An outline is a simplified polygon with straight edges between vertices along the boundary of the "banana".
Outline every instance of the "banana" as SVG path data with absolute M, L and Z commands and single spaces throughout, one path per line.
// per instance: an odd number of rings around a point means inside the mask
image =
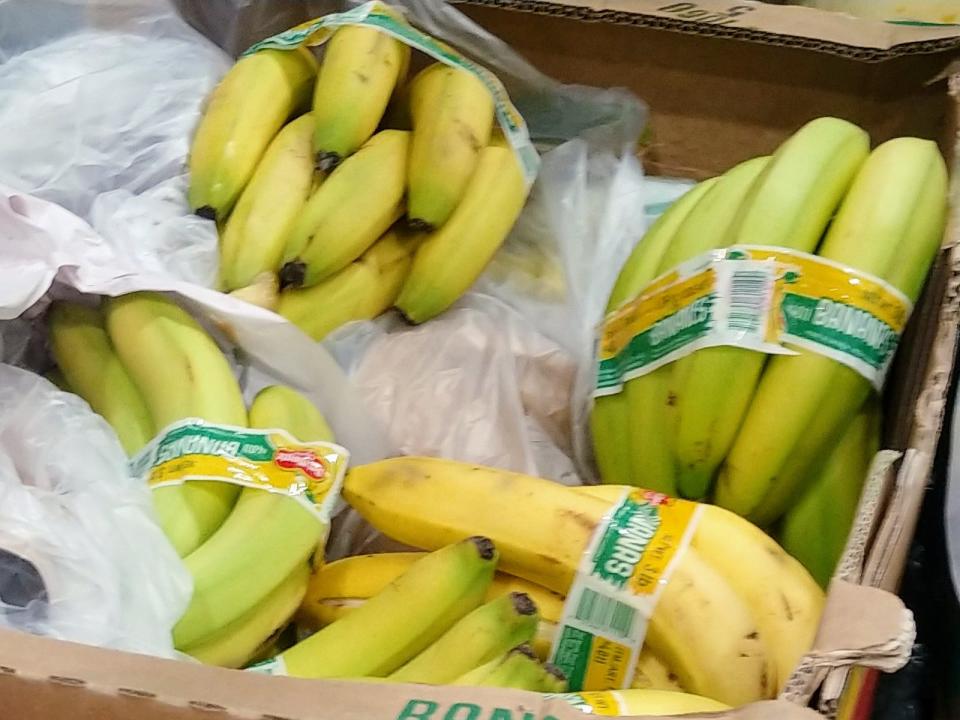
M 825 601 L 823 591 L 803 566 L 760 529 L 733 513 L 716 506 L 704 505 L 690 545 L 705 561 L 722 575 L 736 592 L 749 606 L 769 655 L 774 661 L 777 676 L 770 680 L 780 692 L 804 655 L 812 647 Z M 604 500 L 611 504 L 619 500 L 627 486 L 583 486 L 573 489 L 576 493 Z
M 314 91 L 313 112 L 316 122 L 313 144 L 319 170 L 329 171 L 360 148 L 374 133 L 383 116 L 395 88 L 405 75 L 410 51 L 406 45 L 389 35 L 371 27 L 343 26 L 337 30 L 326 44 Z M 362 184 L 357 189 L 366 189 Z
M 606 314 L 611 313 L 627 302 L 634 299 L 656 276 L 662 257 L 680 225 L 703 195 L 718 182 L 720 178 L 712 178 L 699 183 L 678 199 L 653 223 L 633 250 L 622 268 L 608 300 Z M 595 455 L 602 481 L 611 484 L 631 484 L 632 473 L 629 450 L 632 434 L 629 424 L 628 403 L 624 390 L 619 393 L 595 398 L 590 419 Z
M 480 149 L 489 144 L 494 118 L 493 96 L 481 80 L 468 71 L 441 63 L 433 63 L 421 71 L 410 83 L 410 110 L 413 130 L 408 175 L 408 218 L 412 228 L 427 231 L 440 227 L 446 222 L 464 194 L 467 184 L 477 166 Z
M 820 117 L 804 125 L 778 148 L 743 202 L 732 225 L 720 241 L 723 246 L 758 244 L 813 252 L 832 217 L 869 152 L 869 138 L 866 132 L 852 123 L 832 117 Z M 702 500 L 710 490 L 717 469 L 728 452 L 750 402 L 767 355 L 743 348 L 722 346 L 702 349 L 677 361 L 672 371 L 683 383 L 674 385 L 675 420 L 674 449 L 678 472 L 678 490 L 685 497 Z
M 512 688 L 533 691 L 543 691 L 545 682 L 544 672 L 531 647 L 524 644 L 514 648 L 501 658 L 493 661 L 492 665 L 485 665 L 454 680 L 452 684 L 486 687 Z
M 143 397 L 156 429 L 162 430 L 172 423 L 187 418 L 200 418 L 209 422 L 244 427 L 247 422 L 247 415 L 240 389 L 229 364 L 220 349 L 207 332 L 188 313 L 164 296 L 150 292 L 138 292 L 104 300 L 103 309 L 107 331 L 118 356 Z M 159 524 L 182 558 L 201 545 L 221 525 L 233 506 L 240 489 L 229 483 L 213 481 L 192 481 L 179 486 L 160 487 L 152 495 Z
M 174 645 L 182 650 L 201 643 L 254 610 L 297 568 L 306 564 L 327 531 L 317 518 L 292 497 L 255 488 L 243 488 L 232 512 L 212 536 L 183 561 L 194 580 L 194 592 L 189 606 L 173 629 Z M 265 430 L 280 429 L 287 431 L 303 442 L 332 440 L 332 433 L 326 421 L 307 398 L 286 386 L 271 386 L 260 391 L 251 405 L 249 419 L 251 427 Z
M 332 276 L 311 287 L 298 289 L 288 288 L 281 293 L 277 311 L 317 341 L 321 340 L 333 331 L 351 321 L 375 318 L 393 305 L 410 268 L 417 241 L 415 237 L 409 237 L 391 229 L 359 258 Z
M 344 485 L 344 499 L 377 529 L 392 538 L 409 545 L 429 549 L 462 539 L 478 529 L 496 542 L 501 554 L 501 569 L 564 594 L 569 589 L 590 536 L 610 506 L 606 502 L 576 493 L 549 481 L 525 475 L 432 458 L 401 457 L 352 468 Z M 768 659 L 750 610 L 722 575 L 705 562 L 697 551 L 689 548 L 678 562 L 650 620 L 647 638 L 651 650 L 668 663 L 684 687 L 731 704 L 741 704 L 773 695 L 775 671 Z
M 565 674 L 556 666 L 549 662 L 543 664 L 544 677 L 543 684 L 543 692 L 556 693 L 565 693 L 568 689 L 568 682 Z
M 857 512 L 860 496 L 872 459 L 880 448 L 881 417 L 879 403 L 875 397 L 871 397 L 845 431 L 802 495 L 785 514 L 777 536 L 784 548 L 804 565 L 823 588 L 827 587 L 841 557 Z
M 278 656 L 285 665 L 287 674 L 298 677 L 385 677 L 431 645 L 465 615 L 480 605 L 492 579 L 498 557 L 495 546 L 488 539 L 473 536 L 432 553 L 419 560 L 399 578 L 348 616 L 326 627 Z
M 671 716 L 698 713 L 710 713 L 731 710 L 731 706 L 709 698 L 685 693 L 643 689 L 628 689 L 626 690 L 596 691 L 563 694 L 554 696 L 588 712 L 584 706 L 590 709 L 588 714 L 616 716 Z
M 412 268 L 404 284 L 396 305 L 411 322 L 422 323 L 446 310 L 474 283 L 509 233 L 523 208 L 528 193 L 523 174 L 512 149 L 499 145 L 489 145 L 480 151 L 476 168 L 467 183 L 459 203 L 440 229 L 426 236 L 414 256 Z
M 521 643 L 529 642 L 535 635 L 539 619 L 536 604 L 527 594 L 513 592 L 499 597 L 482 605 L 463 617 L 448 631 L 422 652 L 390 675 L 389 679 L 399 682 L 440 684 L 449 683 L 471 669 L 496 658 Z
M 51 351 L 65 383 L 61 387 L 79 395 L 90 404 L 91 408 L 108 422 L 117 434 L 123 449 L 132 456 L 151 440 L 155 432 L 154 424 L 143 397 L 115 352 L 107 332 L 103 316 L 98 310 L 74 303 L 56 301 L 50 309 L 48 317 Z
M 226 223 L 220 246 L 220 264 L 221 284 L 224 290 L 231 291 L 250 286 L 261 273 L 275 273 L 279 268 L 288 234 L 307 201 L 313 185 L 314 173 L 311 140 L 315 122 L 309 113 L 295 120 L 282 129 L 269 146 Z
M 637 665 L 631 685 L 632 688 L 677 691 L 683 691 L 679 678 L 662 659 L 645 644 L 638 656 Z
M 277 276 L 273 273 L 265 272 L 256 276 L 251 284 L 230 292 L 229 294 L 250 304 L 258 306 L 271 311 L 276 311 L 279 304 L 279 284 Z M 224 323 L 221 329 L 225 331 L 228 326 Z
M 402 208 L 410 133 L 396 130 L 384 130 L 373 136 L 353 155 L 337 167 L 310 198 L 294 224 L 287 239 L 280 276 L 282 287 L 311 286 L 343 269 L 363 254 L 402 214 Z
M 781 516 L 810 479 L 814 464 L 825 455 L 844 427 L 849 424 L 872 390 L 867 381 L 853 370 L 826 357 L 802 350 L 798 356 L 777 356 L 768 362 L 753 400 L 720 473 L 716 495 L 717 503 L 751 519 L 763 528 Z M 820 256 L 881 277 L 915 301 L 942 240 L 947 214 L 947 169 L 935 142 L 907 137 L 890 140 L 877 147 L 863 164 L 818 252 Z
M 288 118 L 308 108 L 318 63 L 307 48 L 288 51 L 268 49 L 240 59 L 223 78 L 213 92 L 198 127 L 190 149 L 188 203 L 199 216 L 218 221 L 225 219 L 242 191 L 249 181 L 269 144 Z
M 632 471 L 632 484 L 659 491 L 672 496 L 677 495 L 675 458 L 672 451 L 673 383 L 674 365 L 670 364 L 629 381 L 624 388 L 630 432 L 629 448 Z M 657 276 L 669 271 L 679 264 L 704 252 L 722 245 L 722 240 L 749 189 L 769 162 L 769 157 L 764 156 L 744 161 L 728 171 L 702 195 L 679 225 L 671 241 L 664 252 L 656 272 Z
M 205 664 L 238 669 L 254 659 L 265 639 L 269 638 L 290 619 L 301 601 L 309 581 L 310 569 L 308 563 L 301 563 L 258 605 L 197 645 L 183 649 L 186 653 Z

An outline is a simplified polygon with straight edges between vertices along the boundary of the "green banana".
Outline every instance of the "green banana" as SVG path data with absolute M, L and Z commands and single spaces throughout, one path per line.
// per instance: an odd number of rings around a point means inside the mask
M 507 656 L 474 684 L 478 686 L 522 689 L 532 691 L 544 691 L 546 678 L 543 668 L 532 649 L 529 645 L 521 645 L 510 651 Z
M 194 592 L 189 606 L 174 628 L 173 636 L 175 647 L 186 649 L 204 642 L 257 608 L 297 568 L 306 564 L 326 531 L 319 520 L 295 499 L 283 494 L 269 492 L 255 488 L 243 488 L 235 507 L 225 521 L 206 542 L 185 558 L 185 564 L 194 579 Z M 285 429 L 303 442 L 332 440 L 330 428 L 322 416 L 308 399 L 286 386 L 273 386 L 264 389 L 255 397 L 250 409 L 250 426 L 261 430 Z
M 512 592 L 492 600 L 466 615 L 432 645 L 389 676 L 392 681 L 414 683 L 443 684 L 454 680 L 465 672 L 500 656 L 518 644 L 531 641 L 536 634 L 539 618 L 537 606 L 526 593 Z
M 752 403 L 720 473 L 716 495 L 717 503 L 753 520 L 758 525 L 767 526 L 781 516 L 809 480 L 813 464 L 823 456 L 872 391 L 868 382 L 853 370 L 829 358 L 802 350 L 798 355 L 773 357 L 766 367 Z M 817 254 L 825 258 L 883 278 L 915 302 L 942 240 L 947 210 L 947 171 L 943 158 L 934 142 L 913 138 L 898 138 L 879 145 L 863 164 Z
M 403 575 L 350 614 L 328 626 L 278 656 L 289 675 L 297 677 L 385 677 L 430 646 L 465 615 L 480 605 L 493 578 L 498 556 L 494 544 L 485 538 L 472 537 L 433 552 L 414 563 Z
M 568 689 L 568 684 L 566 676 L 562 670 L 553 664 L 548 662 L 543 664 L 544 677 L 542 691 L 552 693 L 565 693 Z
M 314 91 L 313 112 L 316 122 L 313 144 L 319 169 L 328 172 L 353 153 L 373 135 L 384 114 L 394 89 L 405 76 L 410 54 L 409 47 L 395 38 L 372 27 L 344 26 L 337 30 L 326 44 Z
M 390 230 L 359 258 L 334 275 L 309 288 L 287 289 L 281 293 L 277 312 L 299 327 L 314 339 L 319 341 L 341 326 L 351 321 L 375 318 L 393 305 L 411 265 L 418 239 Z
M 783 517 L 778 535 L 781 545 L 804 565 L 823 588 L 827 588 L 843 552 L 858 509 L 861 491 L 874 456 L 880 448 L 881 417 L 879 403 L 876 397 L 871 397 L 845 431 L 802 495 Z
M 869 152 L 869 138 L 866 132 L 852 123 L 832 117 L 820 117 L 803 126 L 779 147 L 743 202 L 732 225 L 721 241 L 721 246 L 746 245 L 765 245 L 810 252 L 816 248 L 828 224 Z M 680 496 L 702 500 L 710 490 L 716 470 L 728 452 L 751 399 L 767 356 L 760 352 L 729 346 L 702 349 L 677 361 L 673 369 L 674 377 L 682 380 L 682 384 L 675 384 L 672 395 L 676 430 L 673 434 Z
M 268 49 L 240 59 L 224 77 L 213 92 L 199 125 L 190 149 L 188 203 L 199 216 L 219 221 L 226 218 L 240 194 L 249 181 L 269 144 L 288 118 L 308 108 L 317 66 L 316 60 L 308 49 L 287 50 Z
M 346 267 L 364 253 L 402 215 L 410 132 L 385 130 L 376 134 L 355 153 L 337 167 L 310 198 L 288 235 L 280 277 L 282 287 L 312 286 Z
M 58 384 L 79 395 L 90 404 L 91 408 L 108 422 L 116 433 L 124 450 L 132 456 L 151 440 L 156 430 L 142 395 L 119 359 L 108 336 L 103 317 L 98 310 L 74 303 L 58 302 L 53 304 L 48 316 L 50 342 L 52 353 L 62 375 L 64 385 Z
M 221 240 L 221 282 L 224 290 L 231 291 L 249 286 L 264 272 L 274 273 L 279 269 L 288 233 L 310 196 L 314 175 L 312 149 L 313 117 L 307 114 L 288 124 L 271 143 L 228 219 Z
M 104 300 L 103 306 L 106 328 L 115 351 L 143 397 L 158 432 L 177 420 L 199 418 L 209 422 L 244 427 L 248 419 L 240 389 L 229 364 L 220 349 L 207 332 L 184 309 L 158 293 L 138 292 Z M 182 485 L 157 488 L 152 495 L 159 523 L 182 558 L 201 545 L 220 525 L 233 507 L 240 488 L 229 483 L 213 481 L 192 481 Z
M 239 669 L 255 658 L 265 639 L 269 638 L 287 623 L 298 607 L 305 593 L 311 570 L 307 563 L 301 563 L 258 605 L 197 645 L 183 649 L 188 655 L 205 664 Z
M 654 222 L 634 248 L 620 272 L 607 303 L 606 314 L 611 313 L 627 302 L 636 298 L 655 277 L 663 255 L 681 223 L 704 194 L 718 182 L 719 178 L 711 178 L 699 183 L 678 199 Z M 632 484 L 629 449 L 631 438 L 628 415 L 628 407 L 625 390 L 618 393 L 595 398 L 590 418 L 595 454 L 602 482 L 609 484 Z
M 441 63 L 433 63 L 420 72 L 410 83 L 409 97 L 412 126 L 412 134 L 408 178 L 408 217 L 412 228 L 428 231 L 442 226 L 456 208 L 477 165 L 480 149 L 489 144 L 494 118 L 493 97 L 482 81 L 470 72 Z
M 422 323 L 440 314 L 456 301 L 477 279 L 506 238 L 520 214 L 528 192 L 523 174 L 512 149 L 499 144 L 491 144 L 480 151 L 476 169 L 470 177 L 459 203 L 440 229 L 426 236 L 414 256 L 412 268 L 395 304 L 411 322 Z
M 666 365 L 626 383 L 623 392 L 626 399 L 630 441 L 629 445 L 632 484 L 673 495 L 677 494 L 675 461 L 672 453 L 671 420 L 672 365 Z M 679 225 L 658 266 L 655 276 L 660 276 L 680 264 L 708 250 L 722 246 L 723 239 L 748 191 L 769 161 L 768 156 L 747 160 L 724 173 L 714 185 L 707 189 Z

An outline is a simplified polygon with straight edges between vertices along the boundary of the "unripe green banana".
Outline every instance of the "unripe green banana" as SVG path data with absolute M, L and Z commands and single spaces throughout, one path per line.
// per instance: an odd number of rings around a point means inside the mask
M 143 397 L 158 432 L 177 421 L 192 418 L 241 427 L 246 426 L 247 416 L 240 388 L 223 353 L 207 332 L 177 304 L 157 293 L 139 292 L 105 299 L 103 306 L 107 331 L 118 356 Z M 201 545 L 220 525 L 229 513 L 239 493 L 238 486 L 218 481 L 191 481 L 179 486 L 160 487 L 153 491 L 153 501 L 160 525 L 182 558 Z
M 276 273 L 279 269 L 288 234 L 307 201 L 313 184 L 314 170 L 312 149 L 313 117 L 308 114 L 295 120 L 282 129 L 269 146 L 228 220 L 222 235 L 220 249 L 221 263 L 220 272 L 223 289 L 229 291 L 245 288 L 264 272 Z
M 768 362 L 754 398 L 720 474 L 716 496 L 717 503 L 766 526 L 778 519 L 810 480 L 812 468 L 856 414 L 871 391 L 868 381 L 850 368 L 824 356 L 802 350 L 797 356 L 777 356 Z M 913 138 L 897 138 L 876 147 L 861 168 L 825 238 L 818 255 L 884 279 L 915 302 L 942 240 L 947 210 L 947 169 L 935 142 Z
M 90 404 L 91 408 L 108 422 L 116 433 L 125 451 L 132 456 L 152 439 L 154 432 L 153 422 L 142 395 L 119 359 L 108 336 L 103 317 L 98 310 L 74 303 L 58 302 L 51 307 L 48 318 L 51 349 L 63 378 L 61 387 L 79 395 Z
M 283 265 L 280 275 L 282 287 L 312 286 L 343 269 L 362 255 L 402 215 L 410 132 L 386 130 L 376 134 L 355 153 L 336 168 L 311 197 L 295 222 L 286 243 Z
M 485 538 L 472 537 L 433 552 L 416 562 L 398 579 L 347 616 L 324 628 L 279 656 L 289 675 L 299 677 L 385 677 L 426 649 L 465 615 L 480 605 L 494 574 L 498 556 L 494 544 Z
M 487 674 L 475 682 L 477 686 L 488 687 L 511 688 L 540 692 L 545 690 L 545 676 L 543 668 L 532 649 L 529 645 L 522 645 L 513 649 Z
M 410 107 L 413 130 L 408 175 L 408 216 L 411 226 L 423 230 L 431 230 L 442 226 L 450 216 L 464 194 L 467 184 L 477 165 L 480 150 L 489 144 L 494 118 L 493 96 L 480 79 L 468 71 L 441 63 L 433 63 L 420 72 L 410 83 Z
M 383 116 L 394 89 L 405 75 L 410 53 L 409 47 L 393 37 L 374 28 L 348 25 L 337 29 L 325 46 L 314 93 L 313 112 L 316 122 L 313 144 L 318 166 L 323 171 L 331 170 L 362 146 L 374 133 Z M 368 189 L 360 184 L 358 194 L 364 194 Z
M 778 148 L 743 202 L 732 225 L 721 241 L 721 246 L 746 245 L 765 245 L 810 252 L 815 249 L 832 217 L 869 152 L 869 138 L 866 132 L 852 123 L 832 117 L 820 117 L 804 125 Z M 677 361 L 672 369 L 677 382 L 673 384 L 672 400 L 675 405 L 674 451 L 678 470 L 678 490 L 684 498 L 703 499 L 710 490 L 716 470 L 728 452 L 754 392 L 766 357 L 765 353 L 729 346 L 702 349 Z
M 263 50 L 239 60 L 220 82 L 210 98 L 192 143 L 189 160 L 190 183 L 188 197 L 189 205 L 198 215 L 218 221 L 224 220 L 253 174 L 267 147 L 288 118 L 308 108 L 317 68 L 316 60 L 308 49 L 303 48 L 294 50 Z

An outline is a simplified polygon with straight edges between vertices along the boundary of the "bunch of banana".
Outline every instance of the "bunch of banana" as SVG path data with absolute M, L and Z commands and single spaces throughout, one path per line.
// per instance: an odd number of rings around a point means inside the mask
M 214 92 L 192 145 L 190 203 L 198 214 L 216 219 L 221 232 L 219 288 L 243 299 L 279 311 L 317 340 L 347 322 L 375 317 L 396 304 L 413 322 L 423 322 L 446 309 L 473 284 L 505 239 L 525 203 L 528 188 L 516 157 L 502 136 L 493 137 L 494 103 L 490 90 L 473 72 L 441 63 L 430 64 L 406 84 L 410 47 L 373 27 L 348 25 L 338 28 L 326 43 L 319 65 L 309 50 L 263 50 L 239 61 Z M 401 239 L 396 223 L 405 215 L 404 225 L 422 237 Z M 312 84 L 313 109 L 307 107 Z
M 735 705 L 774 696 L 812 643 L 823 603 L 823 593 L 804 568 L 761 531 L 734 514 L 705 505 L 690 548 L 682 556 L 660 598 L 648 628 L 645 648 L 654 659 L 642 668 L 655 668 L 645 674 L 669 687 L 671 674 L 683 690 Z M 479 532 L 491 538 L 500 550 L 501 570 L 558 593 L 568 592 L 592 532 L 622 489 L 609 487 L 572 489 L 529 476 L 432 458 L 396 458 L 353 468 L 344 484 L 344 497 L 367 521 L 389 537 L 417 548 L 434 549 Z

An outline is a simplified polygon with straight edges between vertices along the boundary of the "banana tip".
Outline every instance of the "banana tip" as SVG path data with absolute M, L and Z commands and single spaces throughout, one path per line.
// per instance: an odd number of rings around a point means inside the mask
M 533 660 L 537 660 L 538 659 L 535 652 L 529 643 L 523 643 L 523 644 L 516 646 L 509 651 L 509 655 L 523 655 Z
M 342 162 L 343 158 L 339 153 L 333 152 L 324 152 L 322 151 L 317 153 L 315 162 L 315 166 L 318 171 L 325 173 L 331 172 Z
M 406 224 L 408 229 L 413 232 L 422 232 L 427 233 L 432 232 L 435 228 L 433 224 L 427 221 L 417 218 L 411 218 L 413 217 L 407 219 Z
M 545 671 L 554 678 L 563 682 L 567 682 L 567 678 L 564 672 L 558 667 L 552 663 L 546 662 L 543 667 Z
M 290 287 L 295 288 L 299 288 L 303 286 L 305 280 L 306 270 L 306 264 L 300 261 L 290 261 L 283 266 L 278 274 L 280 291 Z
M 527 616 L 535 614 L 537 610 L 536 604 L 528 594 L 521 592 L 512 592 L 510 595 L 513 606 L 517 614 Z
M 216 221 L 217 219 L 217 213 L 216 209 L 209 205 L 205 205 L 198 208 L 194 211 L 196 215 L 204 219 Z
M 496 549 L 493 541 L 485 537 L 475 536 L 468 539 L 473 543 L 481 559 L 486 560 L 491 560 L 495 557 Z

